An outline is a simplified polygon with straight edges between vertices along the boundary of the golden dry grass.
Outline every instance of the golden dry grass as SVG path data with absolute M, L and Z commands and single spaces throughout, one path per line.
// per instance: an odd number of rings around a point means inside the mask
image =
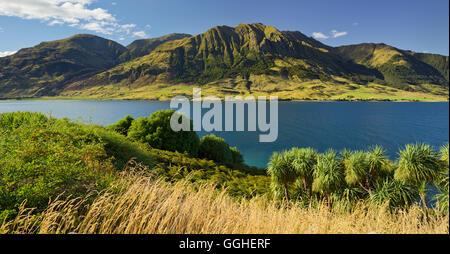
M 365 234 L 369 233 L 386 234 L 449 234 L 449 215 L 434 215 L 427 221 L 422 220 L 422 213 L 420 207 L 413 207 L 408 210 L 400 210 L 394 213 L 388 212 L 384 207 L 372 208 L 362 205 L 351 212 L 336 209 L 332 211 L 325 204 L 315 208 L 301 208 L 296 205 L 285 206 L 262 197 L 237 202 L 228 196 L 224 191 L 220 192 L 210 185 L 203 185 L 196 189 L 186 181 L 172 184 L 134 173 L 129 173 L 122 176 L 118 184 L 109 190 L 97 196 L 92 204 L 86 207 L 84 200 L 58 200 L 51 203 L 46 211 L 38 216 L 32 216 L 32 210 L 22 209 L 16 220 L 0 225 L 0 233 L 31 234 L 63 234 L 73 232 L 84 234 L 98 233 L 103 234 L 332 234 Z

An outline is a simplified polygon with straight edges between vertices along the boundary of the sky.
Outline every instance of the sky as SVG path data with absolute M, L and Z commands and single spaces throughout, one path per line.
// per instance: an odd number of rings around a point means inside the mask
M 170 33 L 200 34 L 212 27 L 220 25 L 236 26 L 241 23 L 261 23 L 274 26 L 280 30 L 300 31 L 330 46 L 336 46 L 368 42 L 377 43 L 385 43 L 401 49 L 406 49 L 421 52 L 449 55 L 449 0 L 339 0 L 270 0 L 115 0 L 111 1 L 101 0 L 0 0 L 0 57 L 11 54 L 22 48 L 35 46 L 43 41 L 50 41 L 64 38 L 81 33 L 89 33 L 113 40 L 126 46 L 136 39 L 157 37 Z

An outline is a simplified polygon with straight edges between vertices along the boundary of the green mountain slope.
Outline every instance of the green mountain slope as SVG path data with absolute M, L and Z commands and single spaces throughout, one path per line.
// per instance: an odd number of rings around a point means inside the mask
M 136 40 L 126 47 L 128 50 L 122 54 L 118 59 L 122 62 L 126 62 L 134 59 L 140 57 L 150 54 L 154 49 L 160 45 L 169 41 L 177 40 L 189 37 L 192 35 L 186 34 L 169 34 L 164 36 L 156 38 Z
M 118 43 L 95 36 L 91 35 L 77 35 L 63 40 L 48 42 L 44 42 L 34 47 L 23 49 L 11 56 L 0 58 L 0 98 L 17 97 L 26 97 L 48 95 L 56 95 L 66 84 L 89 77 L 113 67 L 119 63 L 118 59 L 127 49 Z
M 372 80 L 381 76 L 378 72 L 344 59 L 333 51 L 334 49 L 298 32 L 282 32 L 271 26 L 265 26 L 261 24 L 242 24 L 235 27 L 222 26 L 213 28 L 202 34 L 195 36 L 165 43 L 159 46 L 149 54 L 143 57 L 132 60 L 84 81 L 76 83 L 70 89 L 75 89 L 115 83 L 120 83 L 124 85 L 141 86 L 157 82 L 164 82 L 179 83 L 177 82 L 204 84 L 226 78 L 241 76 L 248 79 L 249 75 L 267 75 L 282 76 L 288 78 L 296 77 L 302 79 L 331 79 L 332 75 L 350 78 L 357 76 L 360 80 L 366 78 Z
M 436 54 L 422 53 L 420 53 L 408 52 L 418 59 L 427 64 L 433 67 L 441 73 L 444 78 L 448 81 L 449 81 L 449 57 Z
M 131 99 L 167 99 L 180 94 L 190 94 L 193 86 L 201 86 L 208 94 L 221 96 L 237 94 L 276 95 L 283 99 L 307 99 L 338 100 L 342 99 L 411 100 L 448 100 L 449 74 L 448 56 L 419 53 L 402 50 L 383 44 L 364 44 L 336 47 L 328 46 L 299 32 L 278 30 L 274 27 L 258 24 L 242 24 L 235 27 L 221 26 L 212 28 L 202 34 L 192 36 L 185 34 L 171 34 L 159 38 L 138 40 L 125 47 L 112 41 L 89 35 L 78 35 L 64 40 L 42 43 L 35 47 L 21 50 L 17 54 L 0 59 L 0 98 L 56 96 L 71 97 Z
M 409 85 L 428 84 L 434 84 L 448 87 L 448 57 L 423 53 L 419 54 L 408 51 L 401 50 L 385 44 L 359 44 L 339 47 L 335 50 L 344 57 L 357 63 L 377 70 L 383 74 L 384 81 L 391 86 L 399 88 L 407 89 Z

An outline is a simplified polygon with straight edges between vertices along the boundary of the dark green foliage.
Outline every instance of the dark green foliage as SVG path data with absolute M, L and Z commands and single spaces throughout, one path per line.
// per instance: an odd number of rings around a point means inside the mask
M 154 159 L 156 164 L 152 171 L 159 177 L 163 177 L 170 181 L 176 181 L 186 178 L 190 179 L 192 183 L 200 183 L 209 182 L 215 184 L 219 188 L 226 188 L 227 192 L 233 197 L 241 198 L 244 197 L 253 197 L 257 195 L 262 195 L 268 193 L 270 182 L 270 178 L 266 176 L 265 171 L 260 169 L 255 169 L 244 165 L 238 170 L 232 169 L 222 165 L 218 164 L 213 161 L 205 159 L 192 158 L 180 153 L 151 149 L 151 155 Z
M 393 166 L 391 162 L 386 158 L 385 151 L 381 147 L 375 146 L 367 152 L 360 151 L 347 153 L 345 155 L 344 162 L 346 177 L 346 183 L 352 186 L 358 185 L 368 193 L 370 193 L 376 182 L 381 178 L 389 174 L 393 170 Z
M 441 169 L 440 173 L 436 180 L 436 185 L 440 192 L 436 197 L 439 205 L 439 208 L 443 211 L 448 213 L 449 209 L 449 145 L 447 142 L 447 145 L 443 146 L 440 151 L 440 155 Z
M 330 195 L 335 192 L 337 192 L 342 189 L 345 185 L 345 175 L 344 166 L 342 161 L 333 150 L 330 150 L 324 154 L 318 156 L 316 167 L 314 173 L 314 177 L 313 190 L 316 192 L 322 193 L 326 195 Z
M 289 193 L 289 189 L 295 182 L 298 176 L 296 169 L 293 164 L 296 159 L 296 155 L 291 151 L 287 151 L 282 153 L 274 153 L 271 158 L 268 166 L 267 173 L 271 176 L 272 180 L 275 185 L 274 188 L 277 189 L 276 185 L 277 186 L 284 189 L 284 196 L 288 201 L 290 198 Z
M 426 144 L 418 144 L 414 145 L 406 145 L 404 149 L 400 151 L 400 156 L 397 168 L 395 172 L 395 178 L 406 183 L 412 184 L 433 183 L 438 175 L 439 171 L 439 163 L 438 154 L 434 152 L 430 146 Z
M 205 158 L 219 163 L 226 164 L 230 164 L 234 163 L 234 157 L 238 156 L 235 151 L 233 153 L 230 147 L 223 138 L 216 137 L 213 133 L 205 136 L 201 138 L 200 143 L 199 150 L 199 154 L 198 152 L 200 158 Z
M 407 185 L 403 183 L 392 178 L 387 178 L 387 179 L 380 181 L 376 183 L 373 191 L 370 195 L 369 199 L 373 204 L 378 205 L 383 205 L 387 202 L 389 202 L 389 208 L 397 208 L 406 207 L 412 204 L 419 198 L 419 194 L 417 186 Z
M 305 148 L 301 149 L 297 148 L 293 148 L 291 151 L 294 157 L 293 165 L 300 181 L 302 185 L 304 194 L 312 195 L 312 188 L 314 177 L 314 170 L 316 166 L 317 162 L 317 157 L 318 155 L 316 151 L 310 148 Z
M 171 151 L 177 151 L 183 153 L 185 152 L 194 157 L 197 156 L 199 147 L 199 138 L 195 131 L 182 131 L 177 132 L 173 131 L 170 125 L 171 116 L 176 112 L 173 110 L 163 110 L 154 113 L 149 117 L 140 118 L 133 121 L 128 133 L 128 137 L 133 140 L 150 145 L 153 148 Z M 193 124 L 190 119 L 191 125 L 191 130 L 193 129 Z
M 268 174 L 272 177 L 271 189 L 273 196 L 278 199 L 291 197 L 307 207 L 316 204 L 322 200 L 326 200 L 332 206 L 337 205 L 351 209 L 353 204 L 361 201 L 378 206 L 388 203 L 390 209 L 407 207 L 417 202 L 420 197 L 424 205 L 427 187 L 424 183 L 433 184 L 441 191 L 435 196 L 441 210 L 448 213 L 448 145 L 443 147 L 440 152 L 440 161 L 437 154 L 428 145 L 423 144 L 419 145 L 407 145 L 405 149 L 400 151 L 400 157 L 396 165 L 386 157 L 384 149 L 378 146 L 371 147 L 366 151 L 355 151 L 343 150 L 339 157 L 335 151 L 330 150 L 323 154 L 317 154 L 312 148 L 300 149 L 296 148 L 280 153 L 274 153 L 268 165 Z M 316 193 L 311 193 L 310 187 Z
M 244 159 L 241 153 L 238 149 L 237 147 L 233 147 L 231 148 L 230 148 L 232 155 L 233 161 L 232 159 L 234 165 L 235 164 L 242 164 L 244 163 Z
M 120 120 L 115 124 L 108 126 L 108 129 L 110 129 L 116 132 L 125 136 L 129 135 L 128 134 L 129 128 L 131 127 L 132 123 L 134 120 L 132 116 L 128 115 L 125 118 Z

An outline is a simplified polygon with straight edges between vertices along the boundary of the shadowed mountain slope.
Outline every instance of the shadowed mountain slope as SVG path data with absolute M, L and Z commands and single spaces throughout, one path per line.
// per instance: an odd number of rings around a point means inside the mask
M 448 86 L 448 56 L 444 56 L 433 54 L 417 53 L 401 50 L 385 44 L 359 44 L 340 47 L 335 49 L 344 57 L 369 68 L 374 68 L 382 73 L 386 82 L 392 86 L 400 88 L 404 88 L 409 85 L 426 84 L 434 84 Z
M 0 59 L 0 97 L 31 96 L 55 95 L 67 84 L 75 81 L 84 79 L 115 66 L 119 63 L 118 57 L 128 49 L 113 41 L 104 39 L 96 36 L 83 34 L 74 36 L 63 40 L 48 42 L 44 42 L 34 47 L 20 50 L 16 54 L 6 57 Z

